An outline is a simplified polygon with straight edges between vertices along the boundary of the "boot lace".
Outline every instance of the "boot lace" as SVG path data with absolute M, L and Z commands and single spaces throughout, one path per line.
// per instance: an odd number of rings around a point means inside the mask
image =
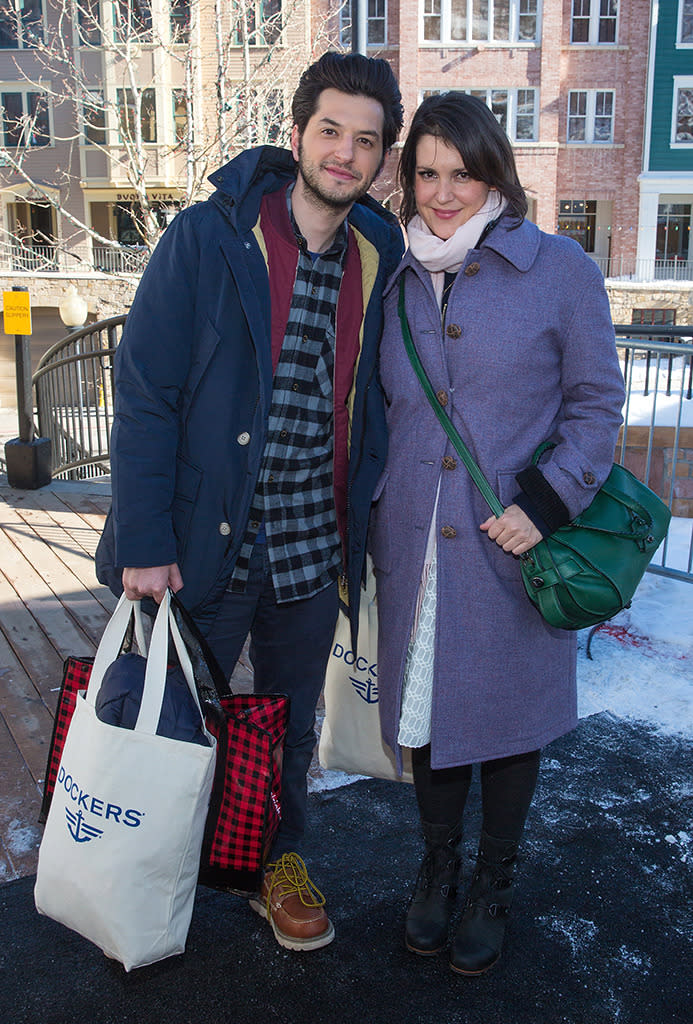
M 273 892 L 277 890 L 279 895 L 283 897 L 292 894 L 297 894 L 304 906 L 311 907 L 317 907 L 324 906 L 326 901 L 325 897 L 309 878 L 305 863 L 298 854 L 292 852 L 283 854 L 278 860 L 267 865 L 267 870 L 271 877 L 266 900 L 267 910 L 269 914 Z

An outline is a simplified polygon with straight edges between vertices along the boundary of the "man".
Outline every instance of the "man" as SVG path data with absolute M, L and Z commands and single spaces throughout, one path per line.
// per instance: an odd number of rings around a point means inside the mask
M 116 357 L 116 412 L 112 436 L 113 509 L 97 554 L 98 577 L 134 600 L 148 596 L 160 601 L 167 587 L 177 592 L 206 634 L 225 671 L 230 675 L 250 631 L 255 692 L 287 692 L 292 700 L 282 781 L 282 820 L 261 891 L 250 905 L 269 920 L 279 943 L 289 949 L 316 949 L 333 940 L 334 928 L 296 850 L 306 829 L 306 776 L 315 742 L 314 721 L 337 616 L 340 577 L 355 631 L 370 502 L 385 459 L 386 431 L 376 367 L 383 285 L 402 255 L 402 236 L 394 218 L 366 195 L 402 125 L 402 97 L 386 61 L 328 52 L 304 73 L 292 103 L 291 153 L 268 146 L 244 152 L 210 177 L 217 190 L 208 201 L 180 213 L 159 242 L 138 289 Z

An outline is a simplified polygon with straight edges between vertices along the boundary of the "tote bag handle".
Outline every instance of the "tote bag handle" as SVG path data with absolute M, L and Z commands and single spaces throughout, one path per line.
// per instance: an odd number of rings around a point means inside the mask
M 163 703 L 166 681 L 168 654 L 168 632 L 170 628 L 180 665 L 204 726 L 204 720 L 195 684 L 191 660 L 170 608 L 170 592 L 167 591 L 159 607 L 152 632 L 147 659 L 143 692 L 135 730 L 152 735 L 156 733 Z M 94 707 L 106 669 L 117 659 L 131 616 L 135 615 L 136 631 L 139 614 L 141 631 L 141 614 L 138 601 L 132 601 L 123 594 L 104 632 L 95 657 L 85 698 Z M 147 650 L 142 639 L 142 650 Z

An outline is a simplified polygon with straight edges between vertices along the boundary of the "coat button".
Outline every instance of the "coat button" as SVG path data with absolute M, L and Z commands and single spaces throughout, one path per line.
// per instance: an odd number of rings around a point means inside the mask
M 457 467 L 457 461 L 451 456 L 447 455 L 442 458 L 442 467 L 447 470 L 455 470 Z
M 218 528 L 220 535 L 224 536 L 228 536 L 232 533 L 230 524 L 227 522 L 221 522 Z
M 446 525 L 441 528 L 441 533 L 444 538 L 450 539 L 456 537 L 456 531 L 453 526 Z
M 250 434 L 244 431 L 238 435 L 237 440 L 238 444 L 244 446 L 248 444 L 250 440 Z
M 586 471 L 588 472 L 583 473 L 583 481 L 586 485 L 590 486 L 594 485 L 595 481 L 595 477 L 592 472 Z
M 467 277 L 475 276 L 479 272 L 480 268 L 480 264 L 477 262 L 472 262 L 466 267 L 464 272 Z
M 446 333 L 449 338 L 454 339 L 460 339 L 462 332 L 461 327 L 457 324 L 449 324 L 446 329 Z
M 436 393 L 436 397 L 440 405 L 443 407 L 447 406 L 448 402 L 448 396 L 445 390 L 441 389 Z

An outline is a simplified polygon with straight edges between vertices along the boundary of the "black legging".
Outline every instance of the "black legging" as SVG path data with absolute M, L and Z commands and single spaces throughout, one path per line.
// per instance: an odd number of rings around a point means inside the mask
M 534 751 L 481 763 L 481 783 L 483 818 L 482 828 L 487 835 L 516 843 L 520 840 L 537 781 L 541 750 Z M 430 745 L 412 749 L 413 776 L 421 820 L 431 824 L 447 824 L 453 829 L 461 820 L 472 778 L 472 764 L 435 770 L 430 767 Z

